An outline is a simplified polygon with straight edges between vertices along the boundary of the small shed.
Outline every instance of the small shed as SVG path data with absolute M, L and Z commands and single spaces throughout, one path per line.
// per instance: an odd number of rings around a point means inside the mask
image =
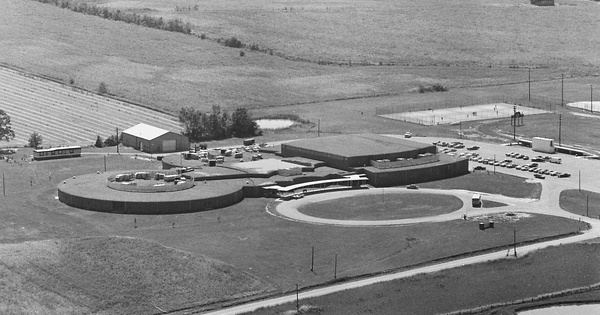
M 189 140 L 187 136 L 159 128 L 142 123 L 125 130 L 122 134 L 122 141 L 123 145 L 137 149 L 143 152 L 152 153 L 163 153 L 183 151 L 189 150 Z

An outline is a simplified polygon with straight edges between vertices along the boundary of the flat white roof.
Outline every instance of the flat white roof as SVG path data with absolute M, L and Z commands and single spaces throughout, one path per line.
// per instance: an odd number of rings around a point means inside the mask
M 170 131 L 142 123 L 139 124 L 134 126 L 123 131 L 123 132 L 133 136 L 141 138 L 145 140 L 151 140 L 163 135 Z
M 314 185 L 327 184 L 344 182 L 348 181 L 367 180 L 369 179 L 363 175 L 351 175 L 349 176 L 344 176 L 344 178 L 333 179 L 323 180 L 314 181 L 301 183 L 283 187 L 277 185 L 273 186 L 266 187 L 263 189 L 275 189 L 280 192 L 286 192 L 293 191 L 297 189 L 305 187 Z

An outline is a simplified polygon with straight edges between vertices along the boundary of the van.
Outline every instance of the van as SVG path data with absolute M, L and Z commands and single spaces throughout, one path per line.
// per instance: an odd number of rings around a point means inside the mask
M 559 164 L 563 163 L 562 162 L 562 161 L 560 157 L 551 157 L 549 161 L 549 162 Z
M 472 197 L 472 206 L 475 207 L 482 207 L 482 199 L 480 194 L 474 194 Z

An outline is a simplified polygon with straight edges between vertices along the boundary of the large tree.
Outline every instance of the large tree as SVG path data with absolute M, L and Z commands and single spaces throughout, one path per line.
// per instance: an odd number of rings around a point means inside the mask
M 237 108 L 232 115 L 232 132 L 233 136 L 238 137 L 244 137 L 260 135 L 262 134 L 257 124 L 252 118 L 248 112 L 246 108 Z
M 183 127 L 183 134 L 188 136 L 191 141 L 199 141 L 205 139 L 207 134 L 207 125 L 206 123 L 207 119 L 206 115 L 197 109 L 191 107 L 181 108 L 179 115 L 179 120 Z
M 28 141 L 28 145 L 33 148 L 37 148 L 41 147 L 42 143 L 42 137 L 39 133 L 35 132 L 33 132 L 30 136 L 29 140 Z
M 4 140 L 9 141 L 15 137 L 15 133 L 14 132 L 11 128 L 10 117 L 3 111 L 5 110 L 0 109 L 0 140 Z

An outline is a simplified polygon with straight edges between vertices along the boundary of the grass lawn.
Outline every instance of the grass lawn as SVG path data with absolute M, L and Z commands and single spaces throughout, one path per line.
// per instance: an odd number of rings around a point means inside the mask
M 458 198 L 453 196 L 434 194 L 416 194 L 404 193 L 400 194 L 390 193 L 378 195 L 368 195 L 331 200 L 305 205 L 298 209 L 301 213 L 317 217 L 331 219 L 360 220 L 385 220 L 402 219 L 437 215 L 452 212 L 459 209 L 463 206 L 463 202 Z
M 0 305 L 3 314 L 17 314 L 33 312 L 52 314 L 110 313 L 115 314 L 148 314 L 157 312 L 155 306 L 164 309 L 177 309 L 203 301 L 216 301 L 229 297 L 235 297 L 244 294 L 255 294 L 269 290 L 270 286 L 257 278 L 217 260 L 162 246 L 158 244 L 138 239 L 118 237 L 93 237 L 89 238 L 73 238 L 0 245 L 3 300 Z M 231 292 L 241 292 L 236 295 Z
M 308 314 L 346 314 L 355 313 L 359 310 L 366 313 L 385 314 L 435 314 L 473 308 L 493 303 L 504 302 L 534 297 L 541 294 L 594 284 L 600 281 L 600 266 L 596 263 L 600 257 L 600 244 L 574 244 L 557 247 L 552 247 L 515 259 L 509 259 L 457 268 L 433 274 L 422 275 L 395 281 L 378 284 L 367 287 L 300 301 L 301 305 L 309 305 L 319 310 Z M 251 314 L 281 314 L 287 310 L 295 310 L 295 303 L 254 312 Z M 598 300 L 597 291 L 592 300 Z M 501 312 L 489 314 L 513 314 Z
M 81 174 L 94 173 L 103 165 L 103 155 L 85 155 L 81 158 L 27 163 L 19 160 L 15 164 L 1 163 L 8 185 L 5 200 L 0 205 L 0 244 L 19 244 L 25 241 L 50 241 L 94 237 L 131 237 L 139 241 L 148 241 L 179 250 L 188 255 L 220 261 L 265 282 L 269 287 L 279 291 L 291 290 L 297 282 L 302 287 L 323 283 L 333 278 L 334 256 L 338 255 L 337 276 L 343 278 L 395 269 L 498 246 L 510 246 L 514 229 L 520 230 L 519 241 L 527 241 L 558 234 L 574 232 L 587 227 L 579 222 L 560 218 L 537 215 L 515 221 L 498 222 L 494 229 L 479 230 L 477 222 L 458 219 L 449 222 L 398 227 L 346 227 L 324 226 L 293 222 L 266 214 L 265 207 L 272 206 L 269 199 L 249 199 L 228 208 L 198 213 L 155 216 L 139 216 L 92 212 L 68 207 L 54 199 L 56 195 L 56 185 L 64 179 Z M 107 170 L 160 168 L 158 161 L 134 159 L 130 156 L 109 155 L 107 159 Z M 147 255 L 160 265 L 172 259 L 161 247 L 149 246 L 142 256 Z M 56 273 L 60 284 L 70 275 L 59 265 L 51 265 L 46 270 Z M 113 238 L 106 244 L 120 251 L 129 247 L 119 242 L 128 238 Z M 242 286 L 228 290 L 230 297 L 242 294 L 249 290 Z M 122 266 L 124 273 L 129 267 L 135 276 L 142 261 Z M 91 301 L 78 306 L 84 308 L 101 308 L 103 304 Z M 100 265 L 97 276 L 110 271 L 111 264 Z M 311 249 L 315 247 L 314 272 L 311 272 Z M 137 292 L 139 300 L 144 300 L 148 296 L 143 290 Z M 103 286 L 94 279 L 87 279 L 92 287 Z M 195 301 L 200 304 L 211 302 L 210 296 Z M 64 302 L 64 308 L 76 310 L 72 303 Z M 70 253 L 71 260 L 78 261 L 84 258 Z M 107 291 L 120 291 L 119 286 L 108 286 Z M 137 278 L 132 282 L 146 285 L 143 278 Z M 108 261 L 118 259 L 113 256 L 103 256 Z M 42 276 L 36 275 L 41 282 L 50 281 Z M 131 306 L 119 305 L 124 312 Z M 73 266 L 74 275 L 81 273 Z M 514 185 L 509 181 L 505 181 L 503 185 Z
M 584 190 L 578 191 L 580 190 L 571 189 L 573 190 L 563 190 L 560 195 L 560 205 L 562 209 L 579 215 L 586 215 L 593 218 L 600 217 L 600 194 L 593 192 Z
M 525 178 L 499 173 L 493 173 L 494 172 L 473 172 L 469 174 L 453 178 L 438 181 L 418 184 L 424 188 L 447 189 L 462 189 L 481 192 L 485 193 L 496 194 L 517 198 L 524 198 L 539 199 L 542 189 L 541 184 L 527 182 Z

